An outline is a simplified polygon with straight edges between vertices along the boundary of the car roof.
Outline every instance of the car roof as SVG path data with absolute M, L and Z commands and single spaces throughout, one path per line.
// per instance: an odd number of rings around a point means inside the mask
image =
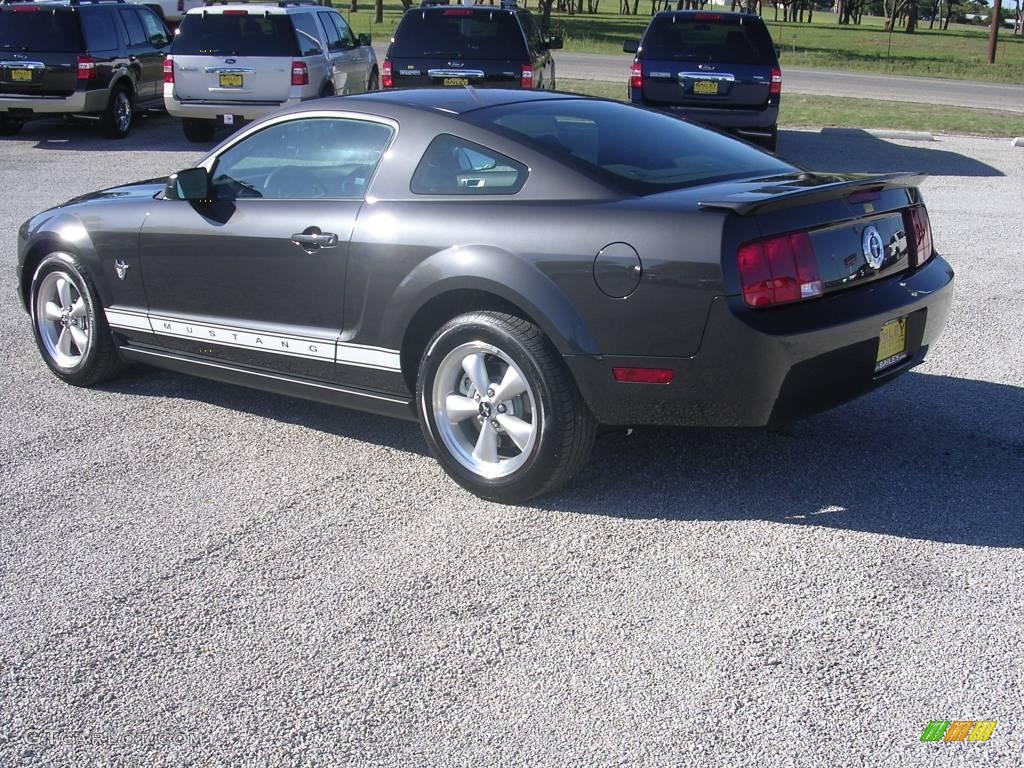
M 253 14 L 276 15 L 285 15 L 295 12 L 313 11 L 320 10 L 329 11 L 334 9 L 330 6 L 322 6 L 313 2 L 295 2 L 295 0 L 283 0 L 279 2 L 247 2 L 243 1 L 205 5 L 188 10 L 185 15 L 214 15 L 242 11 Z
M 370 112 L 383 105 L 393 105 L 457 115 L 494 106 L 541 101 L 585 99 L 576 94 L 566 94 L 547 91 L 526 91 L 506 89 L 478 89 L 467 86 L 459 88 L 391 90 L 337 97 L 334 104 L 347 106 L 359 105 L 358 110 Z M 324 100 L 307 102 L 309 110 L 315 110 Z M 302 112 L 302 105 L 292 109 Z
M 755 14 L 744 12 L 731 12 L 702 10 L 672 10 L 657 12 L 656 17 L 697 18 L 697 20 L 718 21 L 729 21 L 742 20 L 746 22 L 763 22 L 763 18 Z

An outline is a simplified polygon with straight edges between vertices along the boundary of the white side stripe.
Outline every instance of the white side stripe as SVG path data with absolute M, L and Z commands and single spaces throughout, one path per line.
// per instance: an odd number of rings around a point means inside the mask
M 104 310 L 110 327 L 148 331 L 156 334 L 239 348 L 325 361 L 332 361 L 342 364 L 396 371 L 401 371 L 399 351 L 377 347 L 306 337 L 267 333 L 259 330 L 200 323 L 173 317 L 123 310 Z

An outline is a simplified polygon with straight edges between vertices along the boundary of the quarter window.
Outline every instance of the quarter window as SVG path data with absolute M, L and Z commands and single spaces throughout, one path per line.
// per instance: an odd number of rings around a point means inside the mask
M 318 16 L 325 32 L 328 45 L 328 50 L 332 52 L 345 50 L 346 46 L 341 36 L 338 28 L 334 23 L 332 19 L 332 14 L 325 12 L 319 12 Z
M 322 53 L 319 32 L 315 20 L 311 14 L 296 14 L 291 17 L 295 27 L 297 39 L 301 56 L 314 56 Z
M 142 46 L 147 44 L 147 38 L 137 14 L 133 8 L 120 8 L 120 16 L 126 27 L 129 46 L 133 47 Z
M 525 165 L 477 144 L 443 133 L 435 138 L 428 147 L 411 180 L 411 191 L 416 194 L 433 195 L 507 195 L 517 193 L 524 185 L 529 171 Z
M 147 8 L 140 8 L 135 10 L 140 16 L 144 30 L 149 43 L 155 47 L 162 47 L 169 42 L 166 31 L 162 23 L 158 19 L 154 13 Z
M 222 200 L 250 198 L 299 200 L 312 199 L 361 199 L 378 163 L 394 132 L 390 126 L 375 122 L 338 118 L 307 118 L 293 120 L 261 130 L 225 151 L 218 159 L 213 169 L 212 180 L 215 197 Z
M 329 15 L 330 16 L 338 30 L 339 35 L 346 49 L 355 47 L 356 43 L 355 38 L 349 27 L 343 18 L 337 12 Z

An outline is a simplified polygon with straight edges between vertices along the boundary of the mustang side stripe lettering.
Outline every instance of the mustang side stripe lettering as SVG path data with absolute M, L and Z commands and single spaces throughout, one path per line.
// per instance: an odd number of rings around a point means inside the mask
M 149 331 L 155 334 L 180 338 L 189 338 L 222 345 L 319 360 L 332 361 L 340 364 L 400 371 L 400 356 L 398 351 L 377 347 L 305 337 L 267 333 L 256 329 L 215 325 L 166 316 L 122 310 L 104 310 L 110 327 Z

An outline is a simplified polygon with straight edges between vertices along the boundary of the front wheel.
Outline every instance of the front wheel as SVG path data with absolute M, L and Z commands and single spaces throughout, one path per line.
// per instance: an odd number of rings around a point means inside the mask
M 449 321 L 433 337 L 420 363 L 417 385 L 417 404 L 426 440 L 435 458 L 458 484 L 482 498 L 509 503 L 521 502 L 557 489 L 573 477 L 589 456 L 597 427 L 560 356 L 540 330 L 527 320 L 496 312 L 472 312 Z
M 110 378 L 120 371 L 122 362 L 116 348 L 99 299 L 88 273 L 75 256 L 62 252 L 54 252 L 44 258 L 36 270 L 31 285 L 31 315 L 35 340 L 45 362 L 56 375 L 67 383 L 79 386 L 91 386 Z
M 216 125 L 214 121 L 208 120 L 189 118 L 183 118 L 182 123 L 183 133 L 188 141 L 194 143 L 207 143 L 213 140 L 216 130 Z
M 22 128 L 24 124 L 22 120 L 5 116 L 0 116 L 0 135 L 7 136 L 16 135 Z

